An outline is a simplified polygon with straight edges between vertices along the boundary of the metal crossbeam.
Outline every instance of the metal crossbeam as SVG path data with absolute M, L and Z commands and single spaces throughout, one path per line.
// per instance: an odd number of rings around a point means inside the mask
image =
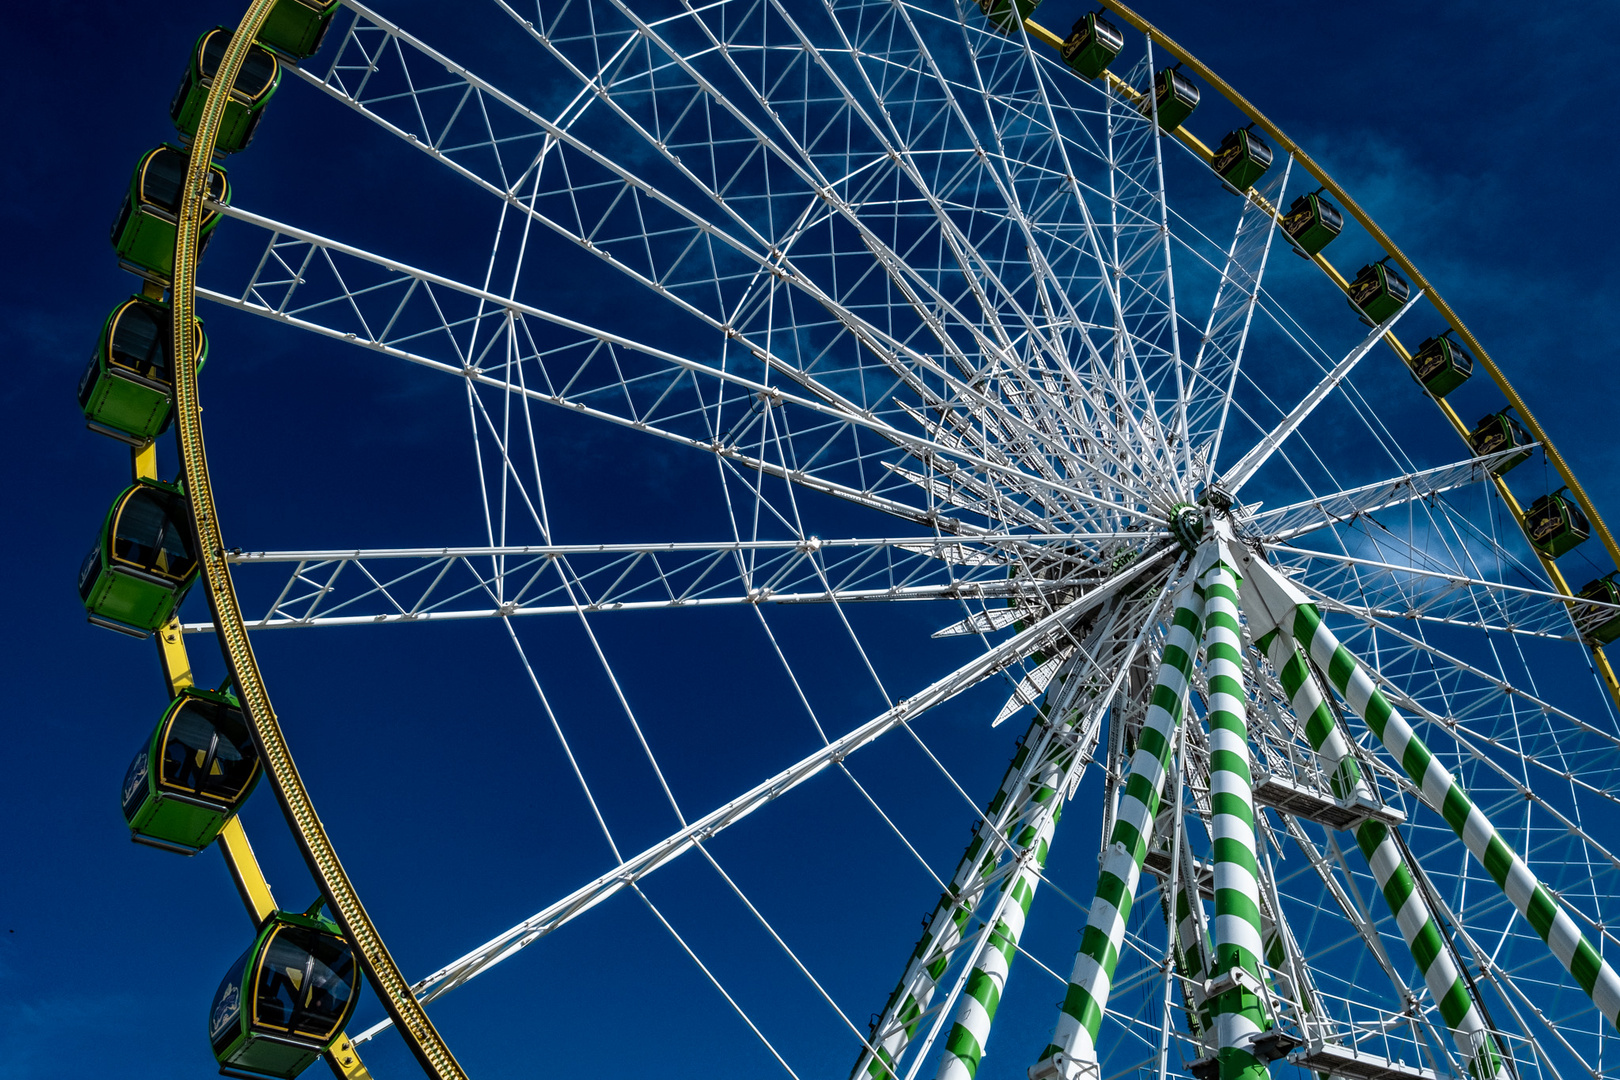
M 1349 522 L 1361 516 L 1433 496 L 1488 479 L 1502 463 L 1512 457 L 1513 450 L 1406 474 L 1359 487 L 1303 501 L 1254 515 L 1243 527 L 1244 533 L 1264 537 L 1269 542 L 1294 539 L 1329 525 Z

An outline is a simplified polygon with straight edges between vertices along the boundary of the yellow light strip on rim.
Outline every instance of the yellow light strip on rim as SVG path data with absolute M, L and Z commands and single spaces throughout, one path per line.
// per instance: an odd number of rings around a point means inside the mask
M 310 870 L 385 1007 L 426 1072 L 437 1080 L 464 1080 L 466 1075 L 410 990 L 348 878 L 297 771 L 259 672 L 225 557 L 225 547 L 211 490 L 198 401 L 194 326 L 197 250 L 213 150 L 230 89 L 258 32 L 277 0 L 252 0 L 226 50 L 207 96 L 192 145 L 178 217 L 172 296 L 175 356 L 175 424 L 205 584 L 217 631 L 243 711 L 251 727 L 268 777 Z

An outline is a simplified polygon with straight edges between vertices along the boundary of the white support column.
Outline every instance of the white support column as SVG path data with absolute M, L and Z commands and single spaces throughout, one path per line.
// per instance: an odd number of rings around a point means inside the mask
M 1215 1019 L 1220 1080 L 1260 1080 L 1268 1073 L 1251 1046 L 1269 1026 L 1261 995 L 1264 948 L 1252 788 L 1253 784 L 1246 718 L 1247 696 L 1243 672 L 1242 635 L 1238 614 L 1238 574 L 1224 537 L 1218 535 L 1205 542 L 1219 552 L 1203 579 L 1206 606 L 1204 640 L 1210 755 L 1211 834 L 1213 843 L 1215 970 L 1210 992 Z

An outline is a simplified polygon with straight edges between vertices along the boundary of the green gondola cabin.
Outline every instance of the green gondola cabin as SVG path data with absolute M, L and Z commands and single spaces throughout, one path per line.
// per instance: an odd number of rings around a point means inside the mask
M 1452 338 L 1449 330 L 1441 335 L 1425 339 L 1412 359 L 1411 366 L 1414 375 L 1429 393 L 1437 398 L 1442 398 L 1463 384 L 1472 374 L 1474 363 L 1473 357 L 1463 345 Z
M 1605 604 L 1617 605 L 1617 609 L 1587 608 L 1578 612 L 1575 619 L 1576 626 L 1584 639 L 1593 644 L 1606 645 L 1620 637 L 1620 584 L 1615 581 L 1615 572 L 1589 582 L 1576 594 L 1579 598 Z
M 1124 47 L 1123 33 L 1100 12 L 1085 14 L 1074 23 L 1069 36 L 1064 40 L 1060 52 L 1063 60 L 1069 67 L 1088 80 L 1100 77 Z
M 141 637 L 166 623 L 195 580 L 198 568 L 184 495 L 176 485 L 143 478 L 120 494 L 108 512 L 97 543 L 81 565 L 78 588 L 90 622 Z
M 978 0 L 980 8 L 993 28 L 1004 34 L 1014 34 L 1021 25 L 1023 20 L 1029 18 L 1039 4 L 1039 0 Z
M 1342 232 L 1344 220 L 1339 209 L 1321 197 L 1320 191 L 1295 198 L 1288 212 L 1281 220 L 1281 227 L 1298 249 L 1308 256 L 1315 256 Z
M 123 812 L 134 841 L 190 855 L 208 846 L 250 794 L 262 771 L 247 724 L 236 699 L 225 694 L 188 687 L 176 697 L 127 769 L 122 792 Z
M 135 446 L 141 446 L 166 429 L 170 421 L 173 392 L 172 349 L 172 316 L 168 303 L 134 295 L 113 309 L 104 324 L 94 352 L 77 388 L 79 403 L 90 429 Z M 200 320 L 195 322 L 199 371 L 207 356 L 207 339 Z
M 213 1000 L 209 1014 L 209 1041 L 222 1075 L 259 1080 L 295 1077 L 323 1054 L 339 1036 L 358 1002 L 358 966 L 354 952 L 334 922 L 316 915 L 278 912 L 261 927 L 251 947 L 230 967 Z
M 1377 263 L 1363 266 L 1350 286 L 1349 301 L 1370 325 L 1380 324 L 1401 310 L 1411 295 L 1410 286 L 1402 276 L 1384 260 Z
M 167 285 L 172 277 L 180 196 L 190 156 L 187 151 L 171 144 L 165 144 L 143 155 L 132 175 L 129 191 L 110 235 L 121 265 L 133 272 Z M 225 170 L 216 164 L 211 165 L 208 198 L 228 205 L 231 193 Z M 205 247 L 220 219 L 217 210 L 204 210 L 199 233 L 199 253 Z
M 318 51 L 339 4 L 339 0 L 279 0 L 271 10 L 260 29 L 257 42 L 296 61 L 306 58 Z
M 1159 127 L 1166 133 L 1172 132 L 1187 120 L 1197 107 L 1201 96 L 1198 86 L 1180 72 L 1179 65 L 1161 70 L 1154 77 L 1152 103 L 1145 99 L 1139 107 L 1144 115 L 1150 115 L 1149 108 L 1156 108 Z
M 1485 456 L 1510 450 L 1516 447 L 1529 447 L 1533 440 L 1509 407 L 1481 418 L 1470 434 L 1469 441 L 1476 456 Z M 1493 474 L 1500 476 L 1530 458 L 1533 452 L 1529 449 L 1525 449 L 1504 459 L 1492 468 Z
M 276 59 L 268 50 L 256 44 L 249 48 L 232 89 L 219 124 L 215 147 L 215 153 L 230 154 L 244 149 L 251 140 L 267 104 L 279 86 L 281 71 Z M 171 102 L 170 113 L 176 128 L 187 143 L 194 137 L 215 75 L 232 38 L 232 30 L 222 26 L 205 32 L 195 44 L 188 68 Z
M 1269 168 L 1274 158 L 1273 150 L 1260 135 L 1248 127 L 1229 132 L 1225 135 L 1213 158 L 1212 167 L 1229 184 L 1240 193 L 1256 184 Z
M 1575 501 L 1561 490 L 1538 498 L 1531 506 L 1525 515 L 1526 529 L 1533 546 L 1546 557 L 1557 558 L 1585 541 L 1590 535 L 1589 522 Z

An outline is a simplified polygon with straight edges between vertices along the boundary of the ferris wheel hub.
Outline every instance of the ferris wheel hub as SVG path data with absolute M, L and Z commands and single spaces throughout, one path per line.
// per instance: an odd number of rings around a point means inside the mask
M 1196 553 L 1205 533 L 1206 525 L 1206 517 L 1204 511 L 1187 503 L 1177 503 L 1171 508 L 1170 519 L 1170 530 L 1183 549 L 1190 554 Z

